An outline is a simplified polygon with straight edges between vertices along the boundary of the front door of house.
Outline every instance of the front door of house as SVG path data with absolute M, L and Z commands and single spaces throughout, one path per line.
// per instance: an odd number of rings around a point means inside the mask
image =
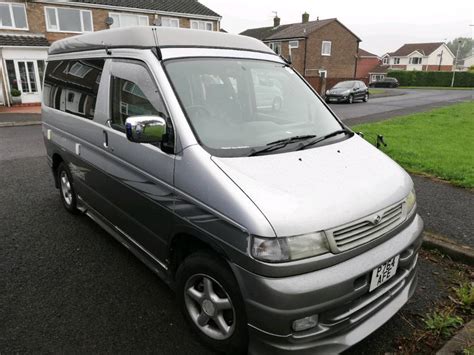
M 38 73 L 37 62 L 35 61 L 22 61 L 18 60 L 15 64 L 16 73 L 19 84 L 19 87 L 22 92 L 22 103 L 41 102 L 40 90 L 41 92 L 40 85 L 39 86 L 40 81 Z
M 40 69 L 38 66 L 39 61 L 33 60 L 8 60 L 6 61 L 10 83 L 10 90 L 14 88 L 21 91 L 21 99 L 22 103 L 37 103 L 41 102 L 41 85 L 40 70 L 42 73 L 42 67 L 44 62 L 40 61 Z

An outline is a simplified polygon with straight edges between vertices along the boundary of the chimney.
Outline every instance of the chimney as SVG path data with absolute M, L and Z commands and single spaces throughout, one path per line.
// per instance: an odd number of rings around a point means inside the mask
M 280 18 L 276 15 L 274 18 L 274 28 L 279 27 L 280 25 Z
M 309 14 L 306 12 L 302 14 L 302 23 L 308 23 L 309 21 Z

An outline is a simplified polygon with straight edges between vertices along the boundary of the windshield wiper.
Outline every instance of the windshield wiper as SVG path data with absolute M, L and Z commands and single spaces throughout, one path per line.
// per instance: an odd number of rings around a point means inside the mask
M 322 137 L 316 139 L 298 148 L 297 150 L 302 150 L 308 147 L 316 144 L 330 138 L 343 133 L 348 135 L 351 136 L 355 133 L 353 132 L 348 129 L 344 128 L 345 129 L 338 130 L 328 134 Z
M 256 150 L 250 153 L 249 156 L 254 156 L 258 155 L 262 153 L 268 152 L 276 150 L 283 148 L 289 144 L 292 143 L 316 137 L 316 135 L 302 135 L 300 136 L 295 136 L 270 142 L 266 144 L 266 147 L 259 150 Z

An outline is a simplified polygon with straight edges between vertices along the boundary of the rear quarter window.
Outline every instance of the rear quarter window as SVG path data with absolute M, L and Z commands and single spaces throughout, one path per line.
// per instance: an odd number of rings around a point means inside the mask
M 66 112 L 88 119 L 93 119 L 94 116 L 99 86 L 105 60 L 101 59 L 83 59 L 81 60 L 74 60 L 52 61 L 48 62 L 45 75 L 43 99 L 44 105 L 61 111 Z

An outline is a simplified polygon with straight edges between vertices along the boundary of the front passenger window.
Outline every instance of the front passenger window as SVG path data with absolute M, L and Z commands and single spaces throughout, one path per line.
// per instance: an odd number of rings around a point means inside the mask
M 119 77 L 113 76 L 111 77 L 112 93 L 112 98 L 111 102 L 112 106 L 112 111 L 111 124 L 113 128 L 123 131 L 125 130 L 125 122 L 128 117 L 133 116 L 154 116 L 159 115 L 163 116 L 163 113 L 159 111 L 147 97 L 137 83 Z

